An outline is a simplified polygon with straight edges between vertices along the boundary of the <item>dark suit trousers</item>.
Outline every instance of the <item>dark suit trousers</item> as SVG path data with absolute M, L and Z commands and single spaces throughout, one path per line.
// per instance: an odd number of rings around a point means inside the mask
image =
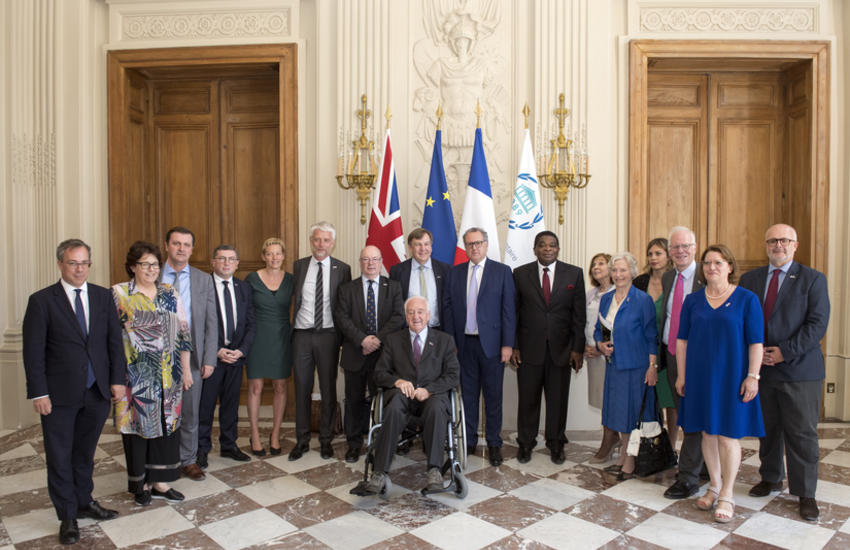
M 78 508 L 88 505 L 92 501 L 93 479 L 93 456 L 110 408 L 110 401 L 104 399 L 95 385 L 85 392 L 83 403 L 71 406 L 53 406 L 51 414 L 41 417 L 47 466 L 48 492 L 57 514 L 59 520 L 76 519 Z
M 487 358 L 481 346 L 479 337 L 466 335 L 464 341 L 463 351 L 460 360 L 460 376 L 467 434 L 467 445 L 477 445 L 478 435 L 479 407 L 479 396 L 483 393 L 485 408 L 485 435 L 488 446 L 502 447 L 502 440 L 500 434 L 502 423 L 502 404 L 504 367 L 500 357 Z
M 309 443 L 310 436 L 312 392 L 314 384 L 314 372 L 318 373 L 321 401 L 321 417 L 319 439 L 320 443 L 330 443 L 333 437 L 333 420 L 337 405 L 336 384 L 339 355 L 339 341 L 335 329 L 316 331 L 295 329 L 293 333 L 293 353 L 296 413 L 296 438 L 299 443 Z
M 685 432 L 682 441 L 680 450 L 677 479 L 693 484 L 699 484 L 699 476 L 703 466 L 703 459 L 701 446 L 702 432 Z M 677 368 L 676 357 L 670 354 L 665 348 L 667 376 L 671 386 L 675 404 L 679 409 L 680 398 L 675 387 L 677 376 Z M 691 388 L 691 391 L 697 391 L 697 388 Z M 685 391 L 690 391 L 686 386 Z
M 207 453 L 212 449 L 211 434 L 216 404 L 220 399 L 219 412 L 219 420 L 220 432 L 219 441 L 221 450 L 237 448 L 238 430 L 238 412 L 243 366 L 233 366 L 219 363 L 213 371 L 212 375 L 203 381 L 199 413 L 199 436 L 198 449 Z
M 571 375 L 571 370 L 568 365 L 555 365 L 551 352 L 547 341 L 543 365 L 534 365 L 524 361 L 517 370 L 518 394 L 518 443 L 524 447 L 531 448 L 535 446 L 538 432 L 541 406 L 541 394 L 545 392 L 546 403 L 545 420 L 545 438 L 548 448 L 563 446 L 567 441 L 565 433 Z
M 369 425 L 369 416 L 371 397 L 376 395 L 377 391 L 373 376 L 376 359 L 371 358 L 365 359 L 364 364 L 359 371 L 344 370 L 345 386 L 345 406 L 344 429 L 348 445 L 353 448 L 361 448 L 364 433 L 368 433 Z M 367 388 L 369 397 L 366 397 Z M 374 352 L 377 356 L 380 352 Z
M 765 427 L 765 437 L 760 438 L 759 456 L 761 461 L 760 472 L 762 480 L 770 482 L 781 482 L 785 475 L 785 463 L 787 459 L 789 493 L 796 496 L 814 498 L 817 482 L 819 455 L 817 424 L 819 416 L 822 384 L 821 380 L 790 382 L 764 380 L 760 382 L 759 392 Z
M 375 471 L 388 473 L 400 435 L 408 424 L 410 416 L 421 416 L 423 423 L 423 443 L 428 460 L 428 467 L 441 467 L 444 460 L 444 451 L 450 414 L 449 393 L 434 395 L 423 402 L 407 398 L 401 391 L 389 390 L 394 392 L 385 405 L 383 411 L 383 423 L 376 443 L 375 456 Z

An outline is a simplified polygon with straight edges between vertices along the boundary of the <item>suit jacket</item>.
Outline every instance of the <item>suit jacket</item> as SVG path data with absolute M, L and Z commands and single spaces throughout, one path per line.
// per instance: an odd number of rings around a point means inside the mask
M 651 296 L 631 285 L 625 299 L 620 305 L 616 313 L 612 335 L 614 346 L 614 351 L 611 357 L 612 366 L 617 369 L 624 370 L 647 368 L 650 354 L 658 354 L 658 341 L 655 305 Z M 599 315 L 602 319 L 607 315 L 616 291 L 604 294 L 600 300 Z M 596 341 L 603 341 L 601 330 L 601 322 L 598 318 L 594 335 Z
M 401 285 L 403 301 L 409 298 L 408 293 L 413 259 L 408 259 L 395 265 L 390 269 L 389 276 L 391 280 L 398 281 Z M 439 310 L 438 314 L 441 325 L 443 322 L 443 309 L 442 305 L 443 287 L 447 273 L 452 268 L 447 264 L 439 261 L 432 257 L 431 260 L 437 291 L 437 303 Z
M 820 343 L 826 332 L 830 311 L 826 277 L 822 273 L 793 261 L 778 292 L 771 316 L 766 323 L 767 340 L 764 346 L 779 346 L 785 362 L 772 366 L 763 366 L 761 373 L 762 379 L 778 381 L 801 381 L 824 380 L 825 368 Z M 768 265 L 747 272 L 741 277 L 740 286 L 754 292 L 763 306 L 767 282 Z
M 405 328 L 389 334 L 383 344 L 383 350 L 375 369 L 374 378 L 377 386 L 391 389 L 385 393 L 385 403 L 399 390 L 394 388 L 395 382 L 400 379 L 409 380 L 416 388 L 423 387 L 432 395 L 446 393 L 459 385 L 459 365 L 453 339 L 447 334 L 435 329 L 429 329 L 427 338 L 423 347 L 419 365 L 413 363 L 413 351 L 409 329 Z
M 362 278 L 358 277 L 340 286 L 336 303 L 333 312 L 334 322 L 343 335 L 343 339 L 340 365 L 344 370 L 358 371 L 369 361 L 376 361 L 380 353 L 380 349 L 364 357 L 361 344 L 367 334 L 365 299 Z M 376 336 L 383 342 L 387 335 L 400 329 L 404 324 L 404 318 L 402 314 L 402 290 L 398 282 L 381 276 L 377 284 L 378 300 L 377 321 L 378 331 Z
M 329 262 L 331 263 L 329 284 L 330 290 L 330 303 L 332 313 L 336 304 L 338 287 L 342 284 L 351 281 L 351 273 L 349 265 L 335 258 L 331 257 Z M 293 328 L 294 323 L 302 304 L 302 294 L 303 288 L 310 262 L 311 256 L 296 260 L 293 266 L 294 288 Z M 334 321 L 338 336 L 342 337 L 339 328 Z
M 199 370 L 201 366 L 206 365 L 216 366 L 217 362 L 218 341 L 217 337 L 218 327 L 218 319 L 216 311 L 216 297 L 215 287 L 209 274 L 189 265 L 190 276 L 191 312 L 186 312 L 191 315 L 191 330 L 193 349 L 190 358 L 190 365 L 192 369 Z M 162 279 L 162 272 L 158 278 Z
M 582 269 L 558 260 L 552 265 L 554 285 L 551 289 L 549 305 L 545 303 L 539 276 L 538 262 L 535 261 L 516 268 L 513 272 L 516 291 L 516 309 L 517 327 L 516 346 L 520 351 L 523 360 L 535 365 L 543 365 L 545 361 L 546 344 L 548 342 L 554 363 L 560 366 L 569 366 L 570 351 L 583 353 L 585 344 L 586 299 Z
M 660 319 L 658 321 L 658 346 L 657 361 L 660 370 L 669 366 L 666 364 L 667 351 L 667 347 L 663 342 L 663 332 L 667 317 L 666 305 L 672 292 L 674 291 L 673 285 L 678 275 L 678 271 L 675 268 L 664 273 L 662 277 L 662 303 Z M 704 283 L 698 277 L 699 266 L 695 274 L 691 293 L 704 287 Z M 675 370 L 677 365 L 668 365 Z
M 218 348 L 224 348 L 241 351 L 243 355 L 239 360 L 232 364 L 217 362 L 218 367 L 224 366 L 241 367 L 245 362 L 254 340 L 256 328 L 253 310 L 253 301 L 252 290 L 249 284 L 233 276 L 231 279 L 235 296 L 236 325 L 232 340 L 229 345 L 225 345 L 224 324 L 222 316 L 223 305 L 219 301 L 218 293 L 214 292 L 217 317 L 218 333 Z M 215 291 L 215 282 L 212 275 L 209 276 L 213 281 L 213 286 Z
M 110 290 L 90 283 L 86 286 L 89 302 L 89 324 L 88 337 L 84 336 L 64 289 L 59 282 L 30 295 L 23 322 L 23 355 L 27 386 L 27 399 L 49 395 L 52 404 L 58 406 L 80 405 L 84 400 L 89 363 L 93 366 L 97 388 L 104 399 L 111 399 L 110 385 L 123 385 L 126 381 L 126 358 L 124 353 L 120 321 Z
M 516 310 L 514 281 L 511 270 L 507 265 L 488 259 L 485 263 L 478 294 L 476 312 L 481 345 L 485 355 L 490 358 L 498 356 L 502 346 L 514 347 L 516 333 Z M 443 296 L 443 310 L 445 314 L 442 321 L 442 325 L 446 332 L 454 337 L 459 353 L 463 350 L 467 305 L 467 278 L 469 262 L 452 267 L 446 279 Z

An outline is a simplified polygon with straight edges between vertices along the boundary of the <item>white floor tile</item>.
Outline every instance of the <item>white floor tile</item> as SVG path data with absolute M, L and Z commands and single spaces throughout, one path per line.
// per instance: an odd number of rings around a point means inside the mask
M 37 454 L 33 447 L 29 443 L 25 443 L 7 452 L 0 455 L 0 461 L 20 458 L 37 455 Z
M 749 438 L 744 438 L 740 440 L 741 448 L 746 449 L 758 451 L 759 449 L 760 443 L 759 439 Z
M 678 550 L 691 550 L 712 548 L 729 535 L 727 532 L 712 527 L 708 524 L 702 524 L 679 518 L 663 513 L 659 513 L 627 532 L 628 535 L 668 548 L 674 548 Z
M 473 550 L 484 547 L 510 535 L 510 531 L 465 513 L 459 512 L 444 517 L 427 525 L 414 529 L 410 533 L 440 548 L 447 550 Z
M 216 478 L 214 474 L 210 474 L 202 481 L 194 481 L 188 478 L 182 477 L 176 481 L 169 484 L 180 492 L 184 494 L 185 498 L 189 500 L 214 494 L 226 491 L 230 489 L 228 485 Z
M 237 490 L 262 506 L 267 506 L 309 494 L 319 491 L 317 488 L 291 475 L 288 475 L 270 480 L 255 483 L 241 487 Z
M 581 501 L 596 496 L 594 492 L 547 478 L 544 478 L 509 492 L 519 498 L 539 504 L 560 511 Z
M 847 439 L 843 438 L 838 438 L 834 439 L 819 439 L 818 444 L 820 448 L 835 449 L 841 445 Z
M 581 519 L 561 513 L 557 513 L 541 521 L 521 530 L 517 531 L 518 535 L 538 542 L 559 550 L 561 549 L 568 550 L 576 549 L 597 548 L 609 542 L 620 535 L 620 533 Z
M 850 490 L 847 485 L 839 484 L 823 480 L 817 480 L 816 499 L 850 508 Z
M 733 490 L 733 499 L 735 500 L 736 504 L 752 510 L 761 510 L 774 499 L 778 495 L 774 494 L 764 497 L 752 497 L 748 494 L 753 485 L 750 484 L 735 483 Z M 702 488 L 707 490 L 707 485 Z
M 45 487 L 47 486 L 47 473 L 46 469 L 40 469 L 27 472 L 0 477 L 0 496 L 4 496 L 10 494 Z
M 501 492 L 479 483 L 465 479 L 469 486 L 469 490 L 467 496 L 463 499 L 459 499 L 452 493 L 440 493 L 427 496 L 458 510 L 465 510 L 477 503 L 499 495 Z
M 370 509 L 380 504 L 384 499 L 378 496 L 370 496 L 362 497 L 353 495 L 348 492 L 360 482 L 356 481 L 327 490 L 326 492 L 354 506 L 359 509 Z M 392 487 L 388 496 L 388 500 L 391 500 L 413 491 L 395 484 Z
M 124 492 L 126 493 L 128 489 L 127 475 L 126 471 L 122 471 L 95 477 L 93 478 L 94 488 L 91 496 L 96 499 L 102 496 Z
M 820 462 L 832 464 L 844 467 L 850 467 L 850 452 L 843 451 L 839 451 L 835 450 L 826 455 Z
M 620 483 L 602 492 L 601 494 L 617 499 L 625 501 L 657 511 L 660 511 L 671 505 L 674 501 L 663 497 L 664 487 L 654 483 L 649 483 L 633 478 L 633 479 Z
M 52 534 L 58 534 L 60 522 L 57 518 L 55 510 L 51 507 L 49 508 L 32 511 L 26 514 L 15 516 L 2 518 L 3 523 L 10 538 L 13 543 L 18 543 Z
M 195 526 L 170 506 L 165 506 L 134 514 L 119 517 L 112 520 L 100 523 L 101 528 L 117 547 L 121 547 L 139 543 L 193 528 Z
M 266 541 L 297 530 L 295 526 L 284 520 L 279 516 L 265 509 L 260 509 L 199 527 L 203 532 L 217 543 L 227 550 L 236 550 L 261 543 Z
M 542 477 L 546 477 L 566 469 L 576 466 L 576 462 L 566 461 L 560 465 L 554 464 L 547 455 L 539 453 L 532 453 L 532 460 L 522 465 L 516 458 L 508 459 L 504 464 L 513 468 L 525 474 L 530 474 Z
M 122 434 L 101 434 L 97 444 L 108 443 L 118 441 L 122 441 Z
M 363 511 L 356 511 L 351 513 L 320 524 L 305 528 L 305 532 L 332 548 L 342 550 L 356 550 L 370 546 L 398 535 L 404 531 Z
M 808 550 L 822 547 L 833 536 L 834 532 L 819 526 L 785 518 L 762 512 L 759 512 L 743 523 L 734 533 L 766 543 L 793 550 Z
M 842 526 L 839 530 L 841 532 L 850 534 L 850 519 L 848 519 Z

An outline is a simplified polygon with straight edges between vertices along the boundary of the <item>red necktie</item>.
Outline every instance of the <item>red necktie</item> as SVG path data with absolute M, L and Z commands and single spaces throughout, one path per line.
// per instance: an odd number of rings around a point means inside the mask
M 778 282 L 780 270 L 776 268 L 769 283 L 767 292 L 764 303 L 764 307 L 765 335 L 767 335 L 767 325 L 777 298 L 778 290 Z
M 542 283 L 542 291 L 544 300 L 547 306 L 549 305 L 551 292 L 551 287 L 550 280 L 548 274 L 549 268 L 544 266 L 543 270 Z
M 680 315 L 684 297 L 684 288 L 683 275 L 679 272 L 674 291 L 668 337 L 668 350 L 670 354 L 675 356 L 676 352 L 676 343 L 680 319 Z

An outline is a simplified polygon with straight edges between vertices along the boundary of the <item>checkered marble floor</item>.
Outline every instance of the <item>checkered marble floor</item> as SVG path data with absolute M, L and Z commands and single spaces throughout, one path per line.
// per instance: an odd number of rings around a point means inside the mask
M 343 437 L 335 441 L 336 458 L 323 461 L 315 447 L 298 461 L 288 462 L 287 454 L 294 444 L 294 429 L 290 424 L 283 430 L 283 454 L 239 463 L 210 454 L 206 480 L 197 483 L 183 478 L 173 485 L 187 496 L 184 502 L 172 505 L 156 500 L 148 507 L 137 507 L 127 491 L 121 438 L 108 423 L 96 450 L 95 497 L 104 506 L 120 510 L 119 518 L 104 522 L 80 520 L 81 541 L 76 547 L 89 549 L 326 548 L 353 550 L 364 548 L 415 550 L 433 548 L 456 549 L 708 548 L 737 549 L 751 548 L 850 549 L 850 423 L 825 423 L 820 425 L 821 462 L 817 497 L 822 509 L 818 523 L 803 522 L 797 514 L 797 499 L 785 493 L 758 499 L 747 496 L 748 488 L 758 481 L 757 440 L 743 440 L 744 460 L 735 490 L 737 505 L 734 521 L 725 525 L 712 522 L 709 514 L 695 509 L 692 500 L 671 501 L 661 495 L 673 479 L 673 469 L 651 478 L 618 481 L 587 461 L 594 452 L 602 432 L 570 432 L 564 465 L 552 464 L 545 449 L 538 449 L 530 463 L 518 464 L 513 434 L 505 434 L 505 464 L 495 469 L 480 454 L 470 458 L 467 473 L 471 491 L 463 501 L 450 493 L 424 497 L 418 491 L 425 483 L 424 455 L 416 445 L 407 456 L 397 456 L 390 474 L 394 484 L 389 500 L 348 495 L 362 474 L 363 461 L 350 465 L 341 460 L 346 448 Z M 57 548 L 58 524 L 47 493 L 43 445 L 39 425 L 17 431 L 0 432 L 0 549 Z M 247 450 L 247 418 L 240 418 L 240 445 Z M 270 423 L 263 422 L 263 437 L 267 440 Z

